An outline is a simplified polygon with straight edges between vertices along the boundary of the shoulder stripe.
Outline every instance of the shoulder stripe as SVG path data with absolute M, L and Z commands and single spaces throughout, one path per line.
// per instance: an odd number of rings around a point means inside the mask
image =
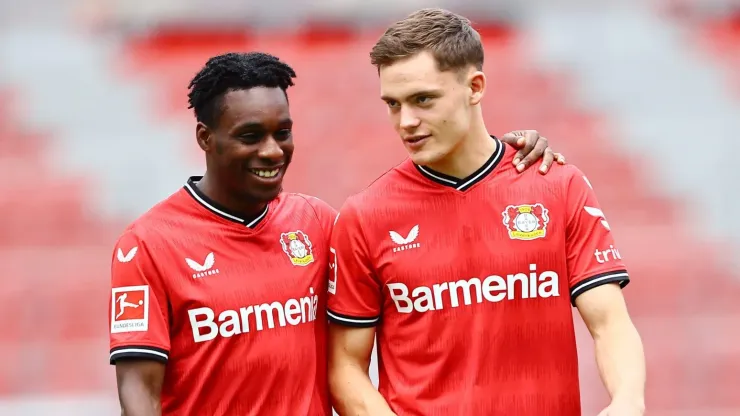
M 601 273 L 583 280 L 578 283 L 570 290 L 571 300 L 574 306 L 575 299 L 584 292 L 607 283 L 619 283 L 620 287 L 624 288 L 630 281 L 629 275 L 626 270 L 617 270 L 609 272 Z
M 327 314 L 330 321 L 339 324 L 347 326 L 360 327 L 370 327 L 375 326 L 379 322 L 380 318 L 379 316 L 373 317 L 355 317 L 336 313 L 331 311 L 327 309 Z
M 134 358 L 154 360 L 166 363 L 168 360 L 168 351 L 163 349 L 149 346 L 133 345 L 131 346 L 122 346 L 111 349 L 109 358 L 110 364 L 115 364 L 116 361 L 123 358 Z

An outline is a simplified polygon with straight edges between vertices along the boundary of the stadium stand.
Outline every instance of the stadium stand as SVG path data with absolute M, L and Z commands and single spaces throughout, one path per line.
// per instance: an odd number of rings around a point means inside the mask
M 707 52 L 725 68 L 725 74 L 728 82 L 731 86 L 735 95 L 740 99 L 740 75 L 737 70 L 740 65 L 740 11 L 733 14 L 703 19 L 698 28 L 699 34 L 699 44 L 704 47 Z
M 88 194 L 84 178 L 63 176 L 51 169 L 46 159 L 47 138 L 36 132 L 25 129 L 8 104 L 17 103 L 15 94 L 0 93 L 0 164 L 9 175 L 1 186 L 4 197 L 0 201 L 0 260 L 3 271 L 3 289 L 0 293 L 0 313 L 7 318 L 0 339 L 1 363 L 0 394 L 19 393 L 60 393 L 91 390 L 110 383 L 109 375 L 100 371 L 100 366 L 87 358 L 98 355 L 106 343 L 101 336 L 101 329 L 105 327 L 105 317 L 98 312 L 106 306 L 105 296 L 107 292 L 100 277 L 107 267 L 112 241 L 121 224 L 114 221 L 110 224 L 93 221 L 86 211 Z

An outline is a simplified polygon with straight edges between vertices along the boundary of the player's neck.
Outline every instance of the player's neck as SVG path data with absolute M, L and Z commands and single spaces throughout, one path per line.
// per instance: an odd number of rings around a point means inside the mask
M 459 146 L 451 152 L 448 156 L 434 164 L 429 165 L 428 167 L 438 172 L 457 178 L 465 178 L 472 174 L 482 166 L 489 160 L 496 150 L 497 142 L 491 138 L 485 127 L 483 127 L 462 140 Z
M 238 198 L 218 184 L 218 182 L 206 172 L 201 180 L 196 183 L 197 188 L 210 199 L 231 211 L 238 214 L 244 218 L 254 218 L 260 215 L 265 209 L 266 203 L 257 204 L 253 202 L 244 200 L 243 198 Z

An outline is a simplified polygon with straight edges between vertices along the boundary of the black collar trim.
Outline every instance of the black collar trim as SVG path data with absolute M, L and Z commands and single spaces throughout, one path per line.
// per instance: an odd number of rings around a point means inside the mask
M 493 171 L 503 158 L 505 151 L 505 146 L 497 138 L 492 136 L 496 144 L 496 148 L 490 158 L 477 170 L 465 178 L 460 179 L 434 170 L 424 166 L 414 165 L 421 174 L 432 181 L 442 185 L 454 188 L 459 191 L 465 191 L 481 181 Z
M 267 216 L 268 210 L 268 206 L 265 207 L 264 211 L 255 218 L 251 219 L 245 219 L 238 214 L 219 204 L 205 195 L 196 185 L 202 178 L 202 176 L 194 176 L 189 178 L 184 188 L 193 199 L 205 208 L 217 215 L 228 220 L 243 224 L 249 228 L 254 228 Z

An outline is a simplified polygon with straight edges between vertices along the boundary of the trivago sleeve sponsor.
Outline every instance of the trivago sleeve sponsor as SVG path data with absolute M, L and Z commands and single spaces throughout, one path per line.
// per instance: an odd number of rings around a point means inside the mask
M 572 302 L 578 296 L 588 290 L 607 283 L 617 283 L 624 287 L 629 283 L 630 279 L 623 261 L 615 243 L 611 230 L 611 226 L 600 206 L 590 182 L 582 172 L 573 166 L 568 166 L 572 171 L 569 180 L 567 194 L 567 207 L 569 221 L 566 232 L 566 241 L 567 261 Z

